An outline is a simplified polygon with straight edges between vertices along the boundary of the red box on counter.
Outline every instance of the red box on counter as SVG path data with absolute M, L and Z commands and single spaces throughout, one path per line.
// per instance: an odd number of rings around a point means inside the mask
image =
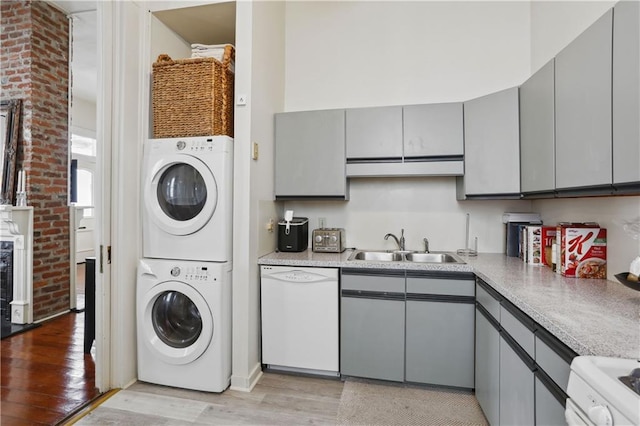
M 548 267 L 552 267 L 552 253 L 553 241 L 556 236 L 556 226 L 542 226 L 541 235 L 543 249 L 544 255 L 542 258 L 542 263 Z
M 570 277 L 585 278 L 606 279 L 606 229 L 592 223 L 578 224 L 570 223 L 572 224 L 559 224 L 557 230 L 557 234 L 560 238 L 560 248 L 561 272 L 563 276 Z

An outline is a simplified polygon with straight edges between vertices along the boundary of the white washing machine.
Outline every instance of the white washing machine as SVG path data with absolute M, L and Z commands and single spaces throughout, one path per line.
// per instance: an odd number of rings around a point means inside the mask
M 230 385 L 231 371 L 231 263 L 224 263 L 155 259 L 143 259 L 139 261 L 137 277 L 137 326 L 138 380 L 156 384 L 210 392 L 222 392 Z
M 147 140 L 144 147 L 143 180 L 142 186 L 143 212 L 143 257 L 223 262 L 230 261 L 232 257 L 233 140 L 226 136 L 153 139 Z

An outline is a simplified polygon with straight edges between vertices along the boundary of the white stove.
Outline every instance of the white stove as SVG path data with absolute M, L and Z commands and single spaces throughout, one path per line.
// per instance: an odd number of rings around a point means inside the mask
M 640 369 L 640 361 L 631 359 L 585 356 L 573 358 L 567 391 L 568 397 L 565 414 L 568 425 L 640 425 Z

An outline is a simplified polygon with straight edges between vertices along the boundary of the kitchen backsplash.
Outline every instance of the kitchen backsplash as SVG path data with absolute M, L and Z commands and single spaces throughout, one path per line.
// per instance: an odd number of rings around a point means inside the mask
M 283 209 L 294 210 L 296 216 L 309 217 L 309 230 L 319 228 L 319 218 L 324 218 L 327 227 L 342 227 L 346 229 L 347 247 L 378 249 L 394 249 L 394 242 L 383 238 L 386 233 L 399 234 L 401 229 L 405 228 L 406 248 L 423 250 L 423 238 L 429 238 L 431 251 L 452 251 L 465 247 L 465 223 L 466 213 L 470 213 L 470 241 L 478 236 L 478 252 L 499 253 L 505 251 L 505 227 L 501 220 L 504 212 L 539 212 L 545 224 L 555 224 L 560 221 L 594 221 L 608 229 L 608 278 L 614 280 L 614 273 L 627 271 L 629 264 L 640 252 L 640 241 L 623 231 L 622 226 L 625 221 L 637 220 L 640 215 L 640 196 L 539 200 L 517 200 L 457 201 L 455 194 L 455 178 L 443 178 L 350 179 L 350 201 L 291 201 L 283 203 Z

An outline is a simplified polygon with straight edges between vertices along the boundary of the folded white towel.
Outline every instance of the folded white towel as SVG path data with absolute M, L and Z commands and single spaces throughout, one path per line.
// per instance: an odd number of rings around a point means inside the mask
M 204 50 L 211 49 L 219 49 L 217 48 L 224 49 L 227 45 L 231 45 L 229 44 L 224 44 L 208 45 L 196 43 L 192 44 L 191 43 L 191 48 L 194 49 Z

